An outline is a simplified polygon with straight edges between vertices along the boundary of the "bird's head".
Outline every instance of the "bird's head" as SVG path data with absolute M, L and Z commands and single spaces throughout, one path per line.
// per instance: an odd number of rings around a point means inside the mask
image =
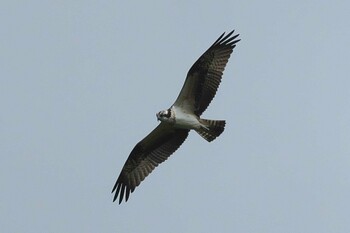
M 168 110 L 163 110 L 157 113 L 156 116 L 158 120 L 163 122 L 167 122 L 171 123 L 173 121 L 171 115 L 172 115 L 171 113 L 171 109 L 166 109 Z

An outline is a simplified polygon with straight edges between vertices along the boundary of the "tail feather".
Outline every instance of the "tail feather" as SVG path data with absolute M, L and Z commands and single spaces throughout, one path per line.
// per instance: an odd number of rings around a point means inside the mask
M 213 140 L 221 134 L 224 130 L 224 129 L 226 122 L 223 120 L 214 120 L 200 119 L 199 121 L 203 126 L 199 129 L 196 130 L 196 132 L 206 140 L 209 142 L 213 141 Z

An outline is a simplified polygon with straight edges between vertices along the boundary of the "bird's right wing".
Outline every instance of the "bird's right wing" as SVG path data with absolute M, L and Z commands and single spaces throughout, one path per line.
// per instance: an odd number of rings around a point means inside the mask
M 115 191 L 114 201 L 119 197 L 119 204 L 121 203 L 125 194 L 125 201 L 127 201 L 131 192 L 153 171 L 156 166 L 164 161 L 173 153 L 178 149 L 188 136 L 189 130 L 185 129 L 179 129 L 171 127 L 169 124 L 162 122 L 148 135 L 135 146 L 124 165 L 120 174 L 113 188 L 112 193 Z

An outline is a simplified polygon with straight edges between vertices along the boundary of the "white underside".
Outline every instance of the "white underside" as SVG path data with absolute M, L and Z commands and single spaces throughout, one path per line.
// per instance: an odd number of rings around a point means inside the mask
M 200 123 L 198 118 L 196 115 L 187 113 L 188 112 L 182 111 L 184 110 L 178 107 L 172 106 L 172 108 L 171 108 L 174 113 L 175 117 L 175 127 L 187 129 L 198 129 L 201 127 L 201 123 Z

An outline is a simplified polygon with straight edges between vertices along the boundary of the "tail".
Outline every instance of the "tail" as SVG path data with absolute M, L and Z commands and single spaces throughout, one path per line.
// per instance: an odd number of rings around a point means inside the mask
M 223 120 L 213 120 L 201 119 L 199 120 L 202 125 L 202 127 L 201 128 L 196 130 L 196 132 L 206 140 L 209 142 L 213 141 L 213 140 L 221 134 L 224 130 L 224 129 L 226 122 Z

